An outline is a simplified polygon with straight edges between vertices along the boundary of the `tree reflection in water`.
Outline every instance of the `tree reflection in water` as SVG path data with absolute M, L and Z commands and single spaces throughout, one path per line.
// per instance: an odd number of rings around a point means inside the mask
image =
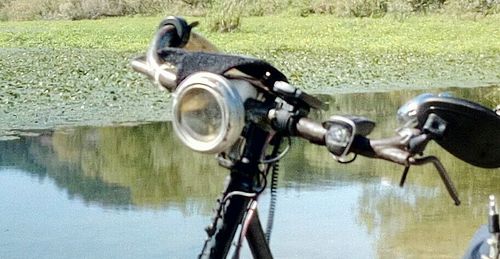
M 127 127 L 84 127 L 44 133 L 37 137 L 23 137 L 18 140 L 0 142 L 0 166 L 14 166 L 41 178 L 49 177 L 72 197 L 78 197 L 86 202 L 119 209 L 142 208 L 155 209 L 174 207 L 186 214 L 210 214 L 216 196 L 220 193 L 227 171 L 219 168 L 213 156 L 195 153 L 185 147 L 174 138 L 171 123 L 153 123 Z M 457 186 L 463 205 L 457 208 L 453 204 L 433 167 L 412 168 L 405 189 L 396 187 L 403 168 L 385 162 L 360 158 L 348 165 L 340 165 L 333 161 L 324 148 L 297 142 L 281 164 L 280 181 L 282 188 L 318 190 L 325 186 L 362 184 L 362 192 L 354 216 L 376 240 L 378 256 L 382 258 L 422 257 L 426 258 L 449 257 L 456 258 L 462 254 L 469 239 L 477 226 L 485 222 L 486 197 L 490 194 L 500 195 L 500 170 L 485 170 L 472 167 L 447 154 L 437 145 L 431 145 L 427 153 L 439 156 Z M 314 115 L 321 120 L 332 114 L 357 114 L 372 118 L 378 125 L 372 137 L 390 136 L 397 125 L 395 114 L 398 107 L 422 91 L 405 92 L 375 93 L 328 96 L 319 96 L 330 105 L 328 110 Z M 493 107 L 500 102 L 498 87 L 467 89 L 446 89 L 457 96 L 479 101 L 486 106 Z M 332 204 L 342 197 L 331 197 Z

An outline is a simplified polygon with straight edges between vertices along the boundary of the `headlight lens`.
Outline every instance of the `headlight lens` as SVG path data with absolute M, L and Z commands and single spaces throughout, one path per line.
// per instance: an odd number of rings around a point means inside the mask
M 328 149 L 332 154 L 336 160 L 343 162 L 347 161 L 346 158 L 350 151 L 350 148 L 354 140 L 356 134 L 356 125 L 354 121 L 350 118 L 345 116 L 332 116 L 323 125 L 327 130 L 325 137 L 325 143 Z
M 341 125 L 335 124 L 337 125 L 332 125 L 329 129 L 327 133 L 327 137 L 330 141 L 334 145 L 343 149 L 347 148 L 352 138 L 352 130 L 351 128 L 346 126 L 347 125 Z M 339 153 L 335 155 L 342 155 L 343 151 L 342 149 L 342 152 L 337 152 Z
M 211 141 L 215 139 L 223 126 L 222 125 L 222 108 L 217 101 L 213 92 L 203 88 L 203 85 L 193 85 L 190 89 L 186 90 L 183 101 L 179 103 L 179 108 L 178 119 L 182 127 L 188 131 L 192 137 L 200 141 Z
M 244 125 L 244 109 L 243 102 L 236 88 L 230 81 L 220 75 L 204 72 L 199 72 L 185 79 L 179 86 L 174 94 L 173 107 L 174 116 L 173 120 L 174 130 L 183 143 L 193 150 L 206 153 L 218 153 L 227 149 L 234 144 L 240 135 Z

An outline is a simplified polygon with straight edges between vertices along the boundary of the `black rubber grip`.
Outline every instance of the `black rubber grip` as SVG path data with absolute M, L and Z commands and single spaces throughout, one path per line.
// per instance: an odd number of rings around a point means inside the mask
M 499 216 L 498 214 L 493 214 L 495 215 L 490 215 L 488 218 L 488 228 L 490 233 L 500 233 Z

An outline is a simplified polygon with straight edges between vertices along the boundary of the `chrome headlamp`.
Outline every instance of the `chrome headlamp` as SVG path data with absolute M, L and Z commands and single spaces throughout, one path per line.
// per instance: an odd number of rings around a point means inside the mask
M 240 80 L 229 80 L 222 76 L 216 74 L 205 72 L 198 72 L 188 77 L 180 83 L 173 96 L 173 126 L 175 132 L 182 142 L 190 148 L 196 151 L 206 153 L 218 153 L 228 149 L 236 142 L 242 131 L 245 124 L 245 112 L 243 102 L 255 90 L 248 82 Z
M 424 93 L 412 99 L 399 108 L 397 112 L 397 118 L 400 125 L 405 127 L 409 127 L 413 128 L 417 123 L 417 117 L 418 109 L 423 101 L 424 101 L 428 98 L 432 97 L 435 95 L 428 93 Z

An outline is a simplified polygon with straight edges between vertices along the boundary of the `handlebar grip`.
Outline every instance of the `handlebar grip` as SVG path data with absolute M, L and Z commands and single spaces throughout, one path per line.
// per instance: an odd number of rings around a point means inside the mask
M 160 23 L 158 27 L 158 33 L 161 33 L 159 37 L 156 38 L 157 49 L 168 47 L 181 48 L 185 46 L 189 40 L 192 27 L 188 24 L 184 18 L 180 17 L 173 16 L 169 16 L 164 19 Z
M 352 143 L 349 151 L 366 157 L 374 158 L 376 157 L 376 153 L 372 146 L 371 147 L 370 139 L 363 136 L 357 135 L 354 139 L 353 143 Z

